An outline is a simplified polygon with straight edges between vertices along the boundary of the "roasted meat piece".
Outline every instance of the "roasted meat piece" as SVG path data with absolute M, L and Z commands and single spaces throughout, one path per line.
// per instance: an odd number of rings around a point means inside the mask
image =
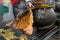
M 18 14 L 18 15 L 14 21 L 13 26 L 15 27 L 13 28 L 20 29 L 24 29 L 29 26 L 32 26 L 33 22 L 33 15 L 31 14 L 33 14 L 31 10 L 30 9 L 28 10 L 23 13 Z

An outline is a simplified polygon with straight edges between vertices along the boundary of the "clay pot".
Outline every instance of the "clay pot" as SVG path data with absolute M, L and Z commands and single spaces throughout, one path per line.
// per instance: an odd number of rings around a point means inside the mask
M 50 28 L 55 22 L 56 20 L 56 15 L 53 9 L 51 8 L 46 9 L 46 10 L 38 8 L 31 10 L 33 11 L 34 19 L 34 25 L 36 25 L 36 26 L 41 28 L 42 29 Z

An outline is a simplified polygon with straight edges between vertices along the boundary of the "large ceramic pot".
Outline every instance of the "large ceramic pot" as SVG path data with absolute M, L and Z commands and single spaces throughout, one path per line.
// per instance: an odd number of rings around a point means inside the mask
M 33 9 L 33 11 L 34 15 L 33 13 L 34 17 L 34 22 L 35 26 L 39 27 L 40 29 L 44 29 L 49 28 L 55 23 L 56 19 L 56 15 L 53 9 L 52 8 L 44 9 L 37 8 Z

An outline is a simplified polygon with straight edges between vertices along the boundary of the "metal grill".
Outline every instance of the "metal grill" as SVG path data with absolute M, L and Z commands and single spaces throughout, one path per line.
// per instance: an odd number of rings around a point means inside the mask
M 36 31 L 31 35 L 33 36 L 28 36 L 29 38 L 29 40 L 42 40 L 48 35 L 52 33 L 50 32 L 53 32 L 57 30 L 58 28 L 59 27 L 55 26 L 53 28 L 41 30 L 37 29 L 33 30 Z

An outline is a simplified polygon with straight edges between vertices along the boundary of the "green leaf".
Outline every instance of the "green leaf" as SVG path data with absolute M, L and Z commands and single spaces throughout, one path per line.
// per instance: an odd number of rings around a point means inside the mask
M 1 29 L 0 30 L 0 36 L 2 36 L 7 40 L 13 39 L 17 37 L 15 36 L 13 31 L 10 30 L 12 29 L 5 29 L 7 30 Z M 2 33 L 3 32 L 5 33 Z

